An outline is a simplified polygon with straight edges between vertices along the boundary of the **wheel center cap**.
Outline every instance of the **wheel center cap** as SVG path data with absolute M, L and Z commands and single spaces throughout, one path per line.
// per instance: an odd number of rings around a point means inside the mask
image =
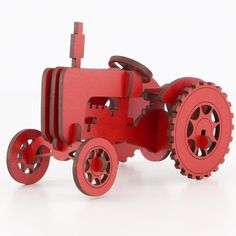
M 198 122 L 197 127 L 195 133 L 196 137 L 197 145 L 199 148 L 206 149 L 211 143 L 211 139 L 210 139 L 212 132 L 212 127 L 211 123 L 208 119 L 204 118 Z
M 91 163 L 91 167 L 92 171 L 98 174 L 102 171 L 103 167 L 103 163 L 101 159 L 97 157 L 96 158 L 95 157 Z
M 212 124 L 208 119 L 204 118 L 200 120 L 199 121 L 196 128 L 195 133 L 196 136 L 203 135 L 208 136 L 210 137 L 212 133 Z

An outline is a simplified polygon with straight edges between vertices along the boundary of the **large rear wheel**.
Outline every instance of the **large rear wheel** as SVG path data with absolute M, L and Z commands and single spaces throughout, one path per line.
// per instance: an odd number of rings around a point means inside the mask
M 219 164 L 223 163 L 225 155 L 229 150 L 229 145 L 232 140 L 231 134 L 233 129 L 232 120 L 233 115 L 230 109 L 230 104 L 227 100 L 226 94 L 222 93 L 221 88 L 211 83 L 199 82 L 200 83 L 195 83 L 190 87 L 185 88 L 183 93 L 178 98 L 175 105 L 173 106 L 170 121 L 170 129 L 169 133 L 170 139 L 169 145 L 172 153 L 171 157 L 175 162 L 175 167 L 181 170 L 181 174 L 185 175 L 190 178 L 199 179 L 210 176 L 212 171 L 217 171 Z

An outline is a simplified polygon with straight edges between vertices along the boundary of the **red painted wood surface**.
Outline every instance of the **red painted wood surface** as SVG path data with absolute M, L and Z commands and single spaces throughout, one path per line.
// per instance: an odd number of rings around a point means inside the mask
M 119 56 L 112 56 L 109 61 L 109 68 L 101 69 L 81 69 L 81 60 L 84 54 L 84 46 L 83 23 L 75 23 L 74 32 L 71 37 L 71 49 L 72 67 L 63 67 L 49 68 L 44 71 L 42 79 L 41 132 L 36 130 L 24 130 L 18 133 L 12 140 L 8 148 L 7 161 L 8 170 L 13 178 L 20 183 L 32 184 L 40 180 L 46 172 L 49 163 L 50 157 L 63 161 L 73 159 L 73 175 L 76 186 L 85 194 L 95 196 L 101 195 L 107 192 L 114 183 L 119 162 L 126 162 L 128 157 L 134 156 L 136 150 L 140 150 L 144 157 L 151 161 L 163 161 L 171 152 L 171 157 L 175 162 L 175 166 L 182 174 L 194 179 L 200 179 L 210 176 L 212 171 L 216 171 L 219 164 L 223 163 L 225 154 L 229 151 L 229 144 L 232 140 L 231 134 L 233 127 L 232 121 L 231 104 L 227 101 L 227 97 L 218 86 L 193 77 L 185 77 L 161 86 L 154 80 L 152 73 L 147 67 L 132 59 Z

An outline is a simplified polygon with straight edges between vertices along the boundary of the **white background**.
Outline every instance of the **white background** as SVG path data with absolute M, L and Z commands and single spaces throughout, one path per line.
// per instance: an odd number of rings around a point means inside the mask
M 7 172 L 5 161 L 7 146 L 14 134 L 22 129 L 29 128 L 40 129 L 40 95 L 41 77 L 44 67 L 70 66 L 69 53 L 70 33 L 73 33 L 73 21 L 83 21 L 86 38 L 85 58 L 81 65 L 92 68 L 106 68 L 109 57 L 114 54 L 125 55 L 140 61 L 149 67 L 160 84 L 165 84 L 177 78 L 190 75 L 214 82 L 223 87 L 228 94 L 234 109 L 236 105 L 236 0 L 188 0 L 118 1 L 100 0 L 52 1 L 0 0 L 0 7 L 0 127 L 0 235 L 171 235 L 236 235 L 236 172 L 235 147 L 231 143 L 231 150 L 220 170 L 210 178 L 199 182 L 186 179 L 180 175 L 169 158 L 161 163 L 152 163 L 145 160 L 139 153 L 126 164 L 120 166 L 117 179 L 114 186 L 108 194 L 99 198 L 90 198 L 81 194 L 74 185 L 71 172 L 72 162 L 59 162 L 52 159 L 49 169 L 42 181 L 32 186 L 22 186 L 11 179 Z

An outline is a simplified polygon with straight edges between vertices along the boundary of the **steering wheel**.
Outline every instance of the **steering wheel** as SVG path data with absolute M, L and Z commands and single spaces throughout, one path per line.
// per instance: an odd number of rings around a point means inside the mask
M 108 64 L 110 68 L 119 68 L 123 70 L 127 70 L 134 71 L 138 72 L 142 77 L 143 84 L 144 83 L 149 83 L 153 76 L 152 72 L 147 68 L 147 67 L 140 63 L 132 59 L 122 56 L 112 56 L 109 61 Z

